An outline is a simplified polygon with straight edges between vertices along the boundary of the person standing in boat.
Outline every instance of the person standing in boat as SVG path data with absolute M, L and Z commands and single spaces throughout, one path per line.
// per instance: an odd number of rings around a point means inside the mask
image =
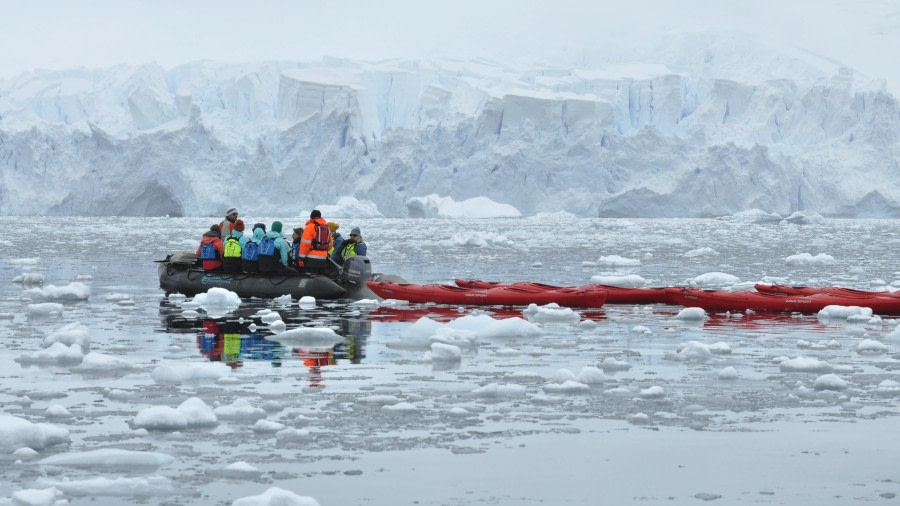
M 331 232 L 319 210 L 313 210 L 310 215 L 310 219 L 306 223 L 300 240 L 298 268 L 308 272 L 321 273 L 327 270 L 327 260 L 328 252 L 332 247 L 332 241 Z
M 224 240 L 223 268 L 225 272 L 234 274 L 242 272 L 242 246 L 245 241 L 241 241 L 245 227 L 243 221 L 239 219 L 233 224 L 231 235 Z
M 238 210 L 235 208 L 230 208 L 226 213 L 225 218 L 219 225 L 221 232 L 221 239 L 225 240 L 226 239 L 231 236 L 234 224 L 238 218 Z
M 220 227 L 214 224 L 209 228 L 211 229 L 202 235 L 201 242 L 196 251 L 196 256 L 202 260 L 202 266 L 205 271 L 220 270 L 223 264 L 224 248 L 223 243 L 220 237 L 221 231 Z
M 287 267 L 288 263 L 288 255 L 290 247 L 282 234 L 282 224 L 279 220 L 272 223 L 271 228 L 260 242 L 259 247 L 259 269 L 261 273 L 283 273 Z
M 366 244 L 363 240 L 359 227 L 354 227 L 351 231 L 348 239 L 344 241 L 340 248 L 335 248 L 332 258 L 337 264 L 343 266 L 344 261 L 349 258 L 355 256 L 366 256 L 367 250 Z
M 253 227 L 252 237 L 245 234 L 240 238 L 242 251 L 241 260 L 241 268 L 244 273 L 259 273 L 259 245 L 261 241 L 266 234 L 266 228 L 264 224 L 260 223 L 256 223 Z

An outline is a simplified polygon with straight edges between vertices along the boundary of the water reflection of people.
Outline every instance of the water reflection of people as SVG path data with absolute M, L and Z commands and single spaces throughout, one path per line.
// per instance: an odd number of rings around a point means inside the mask
M 322 367 L 334 365 L 344 359 L 353 364 L 359 364 L 365 356 L 365 342 L 371 331 L 371 322 L 365 319 L 353 318 L 344 318 L 339 320 L 340 328 L 339 333 L 344 336 L 344 341 L 330 348 L 324 349 L 297 348 L 288 350 L 276 340 L 264 337 L 266 332 L 250 332 L 251 320 L 235 321 L 209 319 L 202 321 L 202 329 L 197 335 L 197 345 L 200 353 L 211 361 L 221 361 L 233 368 L 243 367 L 245 360 L 262 360 L 270 362 L 273 367 L 281 367 L 285 356 L 297 355 L 305 366 L 310 367 L 310 387 L 323 387 Z
M 222 361 L 233 368 L 242 367 L 244 359 L 269 361 L 273 367 L 280 367 L 285 353 L 285 347 L 278 342 L 263 338 L 261 334 L 255 333 L 250 333 L 247 327 L 237 322 L 219 322 L 212 320 L 205 320 L 202 326 L 202 332 L 197 335 L 197 343 L 200 353 L 211 361 Z

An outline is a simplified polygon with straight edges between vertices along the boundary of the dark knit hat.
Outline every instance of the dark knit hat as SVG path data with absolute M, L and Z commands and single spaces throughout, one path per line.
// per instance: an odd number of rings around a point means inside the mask
M 319 218 L 321 218 L 321 212 L 318 210 L 313 210 L 310 215 L 310 219 Z
M 353 235 L 357 235 L 361 236 L 361 233 L 359 227 L 355 227 L 351 230 L 350 234 L 351 236 Z
M 218 224 L 214 224 L 210 227 L 210 231 L 218 233 L 221 233 L 221 229 L 219 225 Z
M 266 225 L 263 223 L 257 223 L 253 225 L 253 230 L 260 228 L 264 231 L 262 232 L 266 232 Z
M 245 225 L 242 219 L 237 219 L 234 224 L 232 228 L 235 230 L 240 231 L 244 231 L 245 229 Z
M 272 232 L 281 233 L 282 231 L 282 223 L 279 221 L 274 221 L 271 226 L 271 230 Z

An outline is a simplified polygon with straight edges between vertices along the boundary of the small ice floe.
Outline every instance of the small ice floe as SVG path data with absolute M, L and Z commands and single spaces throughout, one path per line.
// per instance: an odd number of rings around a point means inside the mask
M 577 323 L 581 320 L 581 316 L 576 312 L 569 308 L 562 307 L 555 303 L 550 303 L 542 306 L 532 303 L 522 313 L 536 321 L 548 323 L 556 322 L 573 324 Z
M 63 304 L 46 302 L 44 303 L 28 304 L 26 312 L 29 317 L 58 317 L 62 316 L 64 309 Z
M 393 395 L 380 394 L 378 395 L 374 395 L 362 397 L 356 400 L 357 404 L 374 405 L 390 405 L 397 404 L 403 400 Z
M 890 347 L 878 341 L 870 339 L 863 339 L 857 346 L 857 353 L 869 355 L 877 355 L 886 353 L 890 351 Z
M 647 280 L 639 275 L 632 274 L 630 275 L 595 275 L 590 278 L 590 283 L 627 288 L 637 288 L 647 286 Z
M 58 444 L 69 442 L 69 431 L 64 428 L 51 424 L 31 422 L 22 418 L 10 415 L 0 414 L 0 453 L 9 453 L 21 448 L 26 447 L 37 450 Z
M 42 346 L 46 348 L 55 343 L 61 343 L 68 346 L 77 344 L 84 353 L 89 353 L 91 340 L 87 327 L 78 322 L 75 322 L 64 326 L 57 330 L 47 335 L 42 342 Z
M 471 393 L 476 397 L 497 399 L 502 398 L 517 397 L 524 396 L 526 389 L 524 386 L 512 384 L 503 384 L 491 383 L 475 389 Z
M 31 460 L 40 457 L 40 454 L 32 448 L 25 447 L 15 450 L 12 454 L 12 456 L 17 459 L 24 460 Z
M 157 469 L 168 465 L 174 462 L 175 458 L 167 454 L 145 451 L 137 451 L 109 448 L 95 450 L 70 452 L 50 456 L 39 461 L 40 465 L 72 468 L 107 469 Z
M 729 366 L 722 369 L 717 375 L 717 379 L 722 380 L 733 380 L 738 379 L 739 376 L 737 370 L 733 366 Z
M 274 311 L 270 311 L 262 312 L 258 313 L 260 320 L 265 324 L 269 324 L 273 323 L 277 321 L 282 321 L 282 318 L 279 312 Z
M 14 283 L 26 285 L 40 285 L 44 283 L 44 278 L 43 274 L 37 273 L 23 273 L 12 279 L 13 284 Z
M 884 380 L 873 390 L 877 393 L 881 395 L 886 395 L 893 396 L 900 395 L 900 382 L 892 380 Z
M 268 339 L 275 340 L 286 345 L 311 348 L 322 347 L 330 347 L 343 342 L 344 338 L 334 332 L 331 328 L 323 327 L 302 327 L 293 329 L 271 336 L 264 336 Z
M 135 417 L 132 422 L 132 427 L 163 431 L 178 430 L 193 427 L 212 427 L 218 425 L 218 418 L 211 408 L 201 399 L 192 397 L 183 402 L 176 408 L 165 406 L 155 406 L 143 409 Z
M 405 413 L 409 413 L 418 411 L 418 407 L 411 403 L 403 401 L 392 405 L 388 405 L 382 406 L 382 410 L 394 412 Z
M 543 386 L 543 390 L 548 393 L 562 393 L 566 394 L 587 392 L 591 389 L 589 385 L 572 380 L 566 380 L 561 383 L 551 383 Z
M 237 499 L 232 504 L 232 506 L 261 506 L 265 505 L 302 506 L 321 506 L 313 497 L 296 495 L 294 492 L 276 487 L 271 487 L 261 494 L 253 496 L 249 496 Z
M 88 352 L 83 358 L 80 364 L 70 369 L 74 372 L 99 374 L 100 373 L 126 373 L 135 370 L 136 366 L 129 361 L 108 355 L 96 352 Z
M 207 292 L 198 294 L 194 297 L 193 302 L 202 307 L 212 318 L 224 316 L 238 308 L 241 303 L 241 299 L 236 293 L 220 287 L 212 287 Z
M 691 286 L 708 287 L 724 287 L 733 285 L 739 283 L 740 279 L 736 276 L 721 272 L 708 272 L 695 277 L 689 280 L 688 282 Z
M 272 303 L 278 306 L 287 307 L 291 305 L 292 299 L 290 294 L 285 294 L 281 296 L 272 299 Z
M 54 285 L 48 285 L 44 287 L 38 287 L 27 289 L 22 292 L 23 297 L 35 300 L 81 301 L 89 299 L 91 292 L 90 287 L 80 282 L 73 282 L 68 285 L 62 287 L 58 287 Z
M 286 328 L 286 324 L 281 320 L 277 320 L 269 324 L 269 330 L 275 334 L 279 334 L 285 332 Z
M 705 257 L 712 256 L 718 256 L 719 254 L 717 251 L 709 247 L 702 247 L 696 249 L 690 250 L 682 254 L 687 258 Z
M 379 301 L 375 299 L 361 299 L 349 303 L 348 306 L 379 306 Z
M 708 318 L 706 311 L 704 309 L 697 307 L 687 307 L 689 308 L 684 308 L 673 318 L 681 320 L 693 321 L 704 320 Z
M 650 423 L 650 418 L 648 414 L 642 413 L 636 413 L 629 416 L 628 419 L 631 423 L 641 425 Z
M 258 419 L 253 426 L 252 430 L 257 433 L 276 433 L 286 427 L 284 424 L 272 421 L 265 419 Z
M 785 259 L 785 265 L 794 266 L 812 266 L 831 265 L 835 263 L 835 259 L 830 255 L 823 253 L 818 254 L 814 256 L 809 253 L 803 253 L 795 255 L 789 256 Z
M 33 266 L 39 264 L 41 258 L 37 257 L 33 257 L 29 258 L 9 258 L 5 259 L 6 263 L 12 265 L 29 266 Z
M 797 347 L 803 349 L 823 350 L 826 349 L 840 349 L 841 346 L 839 342 L 835 340 L 812 342 L 800 339 L 797 343 Z
M 431 346 L 431 360 L 439 362 L 458 362 L 462 360 L 462 354 L 461 349 L 457 346 L 441 343 L 433 343 Z
M 602 384 L 606 379 L 603 371 L 597 367 L 591 366 L 584 366 L 576 377 L 575 381 L 589 385 L 596 384 Z
M 859 316 L 863 316 L 865 322 L 872 317 L 872 309 L 867 307 L 832 305 L 828 305 L 818 312 L 818 316 L 823 318 L 848 319 Z
M 87 274 L 80 274 L 75 276 L 75 281 L 91 281 L 95 278 L 91 275 Z
M 16 316 L 12 313 L 0 312 L 0 320 L 14 320 Z
M 276 432 L 276 440 L 284 442 L 302 442 L 312 440 L 311 432 L 307 429 L 286 428 Z
M 462 407 L 453 407 L 448 411 L 450 415 L 459 416 L 467 416 L 471 414 L 468 410 Z
M 539 261 L 537 261 L 533 263 L 532 262 L 531 267 L 536 269 L 541 268 L 543 267 L 543 263 Z
M 596 262 L 597 266 L 618 267 L 630 267 L 639 266 L 641 262 L 639 259 L 633 259 L 624 257 L 617 255 L 610 255 L 606 256 L 601 256 Z
M 593 320 L 586 319 L 581 321 L 577 324 L 578 328 L 584 331 L 590 331 L 595 330 L 599 325 Z
M 14 359 L 16 362 L 23 363 L 48 364 L 76 364 L 81 362 L 85 356 L 79 345 L 75 344 L 68 346 L 62 343 L 54 343 L 47 348 L 34 352 L 27 352 Z
M 631 333 L 636 334 L 652 334 L 652 332 L 648 327 L 641 325 L 635 325 L 630 331 Z
M 316 301 L 315 297 L 309 296 L 302 296 L 298 302 L 298 306 L 303 309 L 316 309 Z
M 199 318 L 200 314 L 198 311 L 191 309 L 186 309 L 181 312 L 181 316 L 186 319 L 195 319 Z
M 602 361 L 601 367 L 604 372 L 624 371 L 630 369 L 631 365 L 626 362 L 610 357 Z
M 704 360 L 710 358 L 712 354 L 712 351 L 709 345 L 696 341 L 690 341 L 688 342 L 679 344 L 676 350 L 678 358 L 688 360 Z
M 3 499 L 0 499 L 0 504 L 11 504 L 17 506 L 45 506 L 66 505 L 70 503 L 66 500 L 62 491 L 55 487 L 51 486 L 52 487 L 40 489 L 38 488 L 18 490 L 12 493 L 11 502 L 7 502 Z
M 837 375 L 829 373 L 829 374 L 822 375 L 817 378 L 814 385 L 815 390 L 823 390 L 838 391 L 848 389 L 848 383 Z
M 568 369 L 562 368 L 556 372 L 552 378 L 552 380 L 558 383 L 561 383 L 568 380 L 575 380 L 576 377 L 574 373 Z
M 813 358 L 803 357 L 798 357 L 781 361 L 779 365 L 781 372 L 805 372 L 828 373 L 833 372 L 833 367 L 827 362 Z
M 104 301 L 115 303 L 125 300 L 130 300 L 131 298 L 130 294 L 120 293 L 114 293 L 106 296 Z
M 230 464 L 217 471 L 212 471 L 211 474 L 219 475 L 229 479 L 240 480 L 256 480 L 263 474 L 254 466 L 244 461 L 239 461 Z
M 151 373 L 151 378 L 158 383 L 189 383 L 213 381 L 229 375 L 232 371 L 226 364 L 219 362 L 180 363 L 176 362 L 163 362 L 156 367 Z
M 820 214 L 814 211 L 808 210 L 802 210 L 800 211 L 795 211 L 787 217 L 782 220 L 782 224 L 786 223 L 802 225 L 822 224 L 825 223 L 825 218 Z
M 81 480 L 72 480 L 68 479 L 61 481 L 44 478 L 39 479 L 36 483 L 43 486 L 51 486 L 61 490 L 66 496 L 95 497 L 132 497 L 140 499 L 145 499 L 149 497 L 172 495 L 178 493 L 169 478 L 161 476 L 151 476 L 147 477 L 120 477 L 114 478 L 98 477 Z
M 664 389 L 660 386 L 652 386 L 645 389 L 640 390 L 639 394 L 642 398 L 649 399 L 657 399 L 665 397 L 666 394 Z
M 471 347 L 477 344 L 477 333 L 471 330 L 457 329 L 446 327 L 435 329 L 434 335 L 429 338 L 430 344 L 438 343 L 462 347 Z
M 247 399 L 239 398 L 231 404 L 216 407 L 212 410 L 218 418 L 222 420 L 228 420 L 246 422 L 254 422 L 267 417 L 267 413 L 263 409 L 251 405 Z
M 57 404 L 51 404 L 45 411 L 45 416 L 49 418 L 71 418 L 72 416 L 68 409 L 61 405 Z
M 449 322 L 447 326 L 451 328 L 474 331 L 479 338 L 530 337 L 535 337 L 543 334 L 543 330 L 538 326 L 524 319 L 516 317 L 497 320 L 487 315 L 467 315 Z

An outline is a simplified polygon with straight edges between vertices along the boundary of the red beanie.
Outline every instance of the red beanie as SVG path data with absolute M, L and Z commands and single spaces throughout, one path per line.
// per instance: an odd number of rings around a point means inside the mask
M 239 220 L 236 220 L 233 226 L 233 229 L 239 231 L 244 231 L 245 228 L 244 223 L 241 219 L 237 219 Z

